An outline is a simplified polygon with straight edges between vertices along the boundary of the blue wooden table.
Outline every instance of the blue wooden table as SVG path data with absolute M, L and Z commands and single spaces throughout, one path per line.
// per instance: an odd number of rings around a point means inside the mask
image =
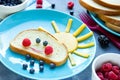
M 84 9 L 85 8 L 81 7 L 78 0 L 47 0 L 48 2 L 52 4 L 53 3 L 55 4 L 55 8 L 54 9 L 65 12 L 69 14 L 69 10 L 67 9 L 67 5 L 68 1 L 73 1 L 75 5 L 74 6 L 74 10 L 73 8 L 74 15 L 72 15 L 78 18 L 79 18 L 79 15 L 80 11 Z M 15 73 L 14 73 L 8 69 L 1 63 L 0 64 L 0 80 L 32 80 L 27 78 L 26 78 Z M 99 35 L 100 34 L 98 34 L 94 32 L 94 33 L 96 40 L 97 46 L 96 55 L 95 57 L 102 54 L 107 53 L 120 53 L 120 49 L 116 48 L 110 41 L 109 47 L 105 49 L 101 48 L 97 40 L 97 39 Z M 92 62 L 84 71 L 72 77 L 65 79 L 62 80 L 91 80 L 91 68 Z M 32 1 L 34 2 L 30 3 L 29 4 L 28 10 L 29 9 L 35 8 L 35 3 L 34 5 L 35 0 Z M 50 8 L 49 6 L 48 8 Z

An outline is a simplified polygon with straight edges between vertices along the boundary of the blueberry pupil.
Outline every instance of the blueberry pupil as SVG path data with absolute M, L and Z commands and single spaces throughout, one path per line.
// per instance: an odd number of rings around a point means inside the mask
M 47 46 L 48 42 L 46 41 L 44 41 L 43 44 L 45 46 Z
M 36 43 L 40 43 L 41 40 L 38 38 L 36 39 Z

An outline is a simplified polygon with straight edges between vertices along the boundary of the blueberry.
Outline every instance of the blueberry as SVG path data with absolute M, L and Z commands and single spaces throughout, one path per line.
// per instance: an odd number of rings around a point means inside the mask
M 101 43 L 102 43 L 105 37 L 105 35 L 101 35 L 98 37 L 98 41 Z
M 50 63 L 50 69 L 54 69 L 56 66 L 54 63 Z
M 21 4 L 22 2 L 23 1 L 19 0 L 17 2 L 17 4 Z
M 28 54 L 24 57 L 26 57 L 26 60 L 30 60 L 31 58 L 32 57 Z
M 44 41 L 43 44 L 45 46 L 47 46 L 48 42 L 49 41 Z
M 38 38 L 36 38 L 36 43 L 40 43 L 42 41 Z
M 10 0 L 6 0 L 6 3 L 10 3 L 12 1 Z
M 39 71 L 42 72 L 43 72 L 44 68 L 43 64 L 42 66 L 39 66 Z
M 55 4 L 51 4 L 52 9 L 54 9 L 55 8 Z
M 29 74 L 34 74 L 35 71 L 32 67 L 29 72 L 31 73 Z
M 107 45 L 109 44 L 109 39 L 106 37 L 104 40 L 104 44 Z
M 40 67 L 42 65 L 44 65 L 44 61 L 42 60 L 40 60 L 39 63 Z
M 109 43 L 109 39 L 104 35 L 100 35 L 98 38 L 98 42 L 99 42 L 102 48 L 104 48 L 108 47 Z
M 28 66 L 27 64 L 23 64 L 23 69 L 26 70 Z
M 35 61 L 34 60 L 30 60 L 30 66 L 34 66 Z
M 74 12 L 72 11 L 70 11 L 70 15 L 74 15 Z

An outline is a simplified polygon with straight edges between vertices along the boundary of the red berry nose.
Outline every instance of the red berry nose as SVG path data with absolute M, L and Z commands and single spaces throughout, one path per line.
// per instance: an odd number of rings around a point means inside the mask
M 22 45 L 25 47 L 27 47 L 31 45 L 31 43 L 30 39 L 26 38 L 24 40 L 23 38 Z
M 45 49 L 45 51 L 44 51 L 46 55 L 48 55 L 52 54 L 53 50 L 54 49 L 50 46 L 46 46 Z

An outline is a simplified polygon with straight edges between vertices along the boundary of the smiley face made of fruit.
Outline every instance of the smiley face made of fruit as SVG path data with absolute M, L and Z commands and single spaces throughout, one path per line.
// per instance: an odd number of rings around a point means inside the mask
M 29 48 L 28 47 L 34 51 L 38 53 L 45 53 L 46 56 L 48 56 L 52 54 L 53 52 L 53 47 L 49 45 L 48 46 L 48 41 L 43 41 L 43 44 L 42 41 L 39 39 L 41 38 L 36 38 L 36 42 L 35 46 L 39 48 L 41 46 L 45 49 L 43 51 L 30 46 L 33 44 L 31 44 L 31 40 L 28 38 L 24 38 L 22 42 L 22 44 L 25 48 Z

